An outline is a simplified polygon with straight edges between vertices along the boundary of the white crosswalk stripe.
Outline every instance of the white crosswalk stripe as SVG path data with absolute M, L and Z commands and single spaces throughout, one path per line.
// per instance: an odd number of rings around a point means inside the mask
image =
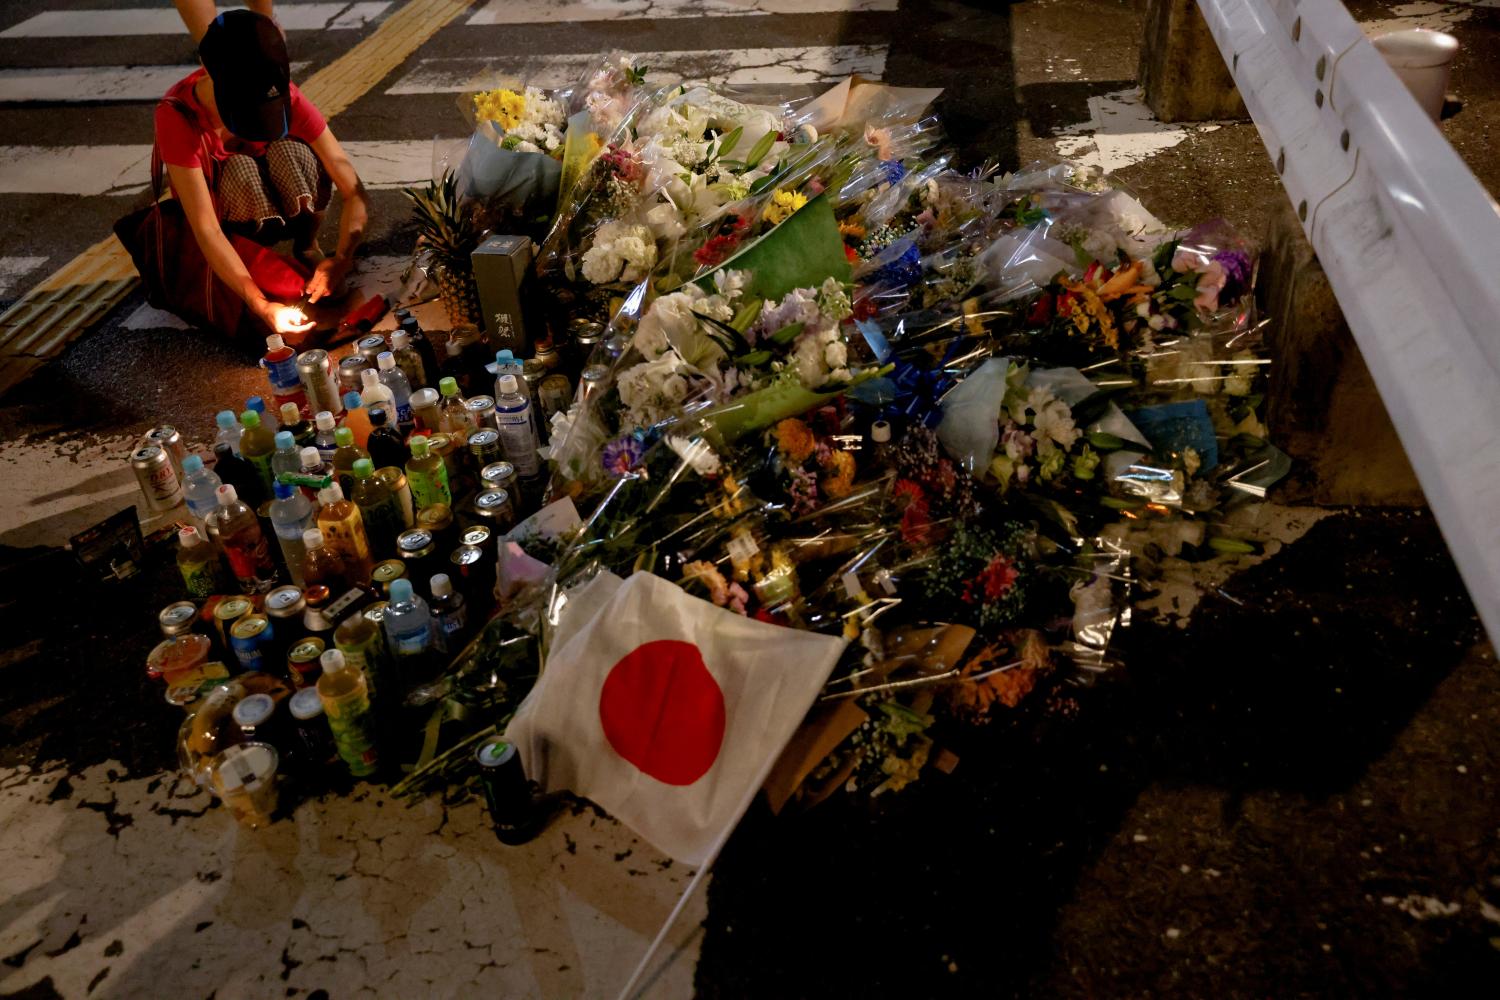
M 649 68 L 648 82 L 656 85 L 686 79 L 741 85 L 816 83 L 840 79 L 855 72 L 877 78 L 883 74 L 888 47 L 884 45 L 842 45 L 718 50 L 693 50 L 632 53 L 636 63 Z M 564 87 L 574 82 L 598 60 L 598 54 L 516 55 L 497 58 L 455 57 L 424 59 L 385 92 L 390 95 L 454 93 L 505 83 L 521 82 L 545 88 Z
M 0 102 L 39 102 L 82 103 L 158 101 L 169 88 L 198 67 L 192 63 L 166 66 L 103 66 L 64 68 L 29 68 L 0 70 Z M 302 74 L 309 64 L 304 62 L 292 62 L 291 67 L 294 79 Z
M 896 10 L 899 0 L 489 0 L 466 21 L 471 25 L 498 25 L 615 20 L 632 18 L 671 19 L 702 17 L 871 12 Z
M 1 38 L 99 37 L 184 34 L 183 24 L 176 11 L 164 4 L 156 8 L 132 8 L 112 10 L 76 10 L 43 12 L 0 32 Z M 368 2 L 276 4 L 276 18 L 285 30 L 357 30 L 381 16 L 391 5 L 391 0 L 372 0 Z
M 0 298 L 8 298 L 12 291 L 19 290 L 25 286 L 21 280 L 44 264 L 49 259 L 43 256 L 0 257 Z

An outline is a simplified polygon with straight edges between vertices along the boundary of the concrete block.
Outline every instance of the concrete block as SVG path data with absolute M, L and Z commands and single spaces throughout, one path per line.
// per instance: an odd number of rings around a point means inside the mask
M 1246 119 L 1248 115 L 1230 73 L 1223 60 L 1195 0 L 1147 0 L 1144 35 L 1138 73 L 1146 103 L 1161 121 L 1168 122 Z
M 1336 505 L 1423 506 L 1423 493 L 1326 276 L 1289 203 L 1282 199 L 1270 222 L 1261 261 L 1259 292 L 1262 310 L 1269 323 L 1266 336 L 1273 356 L 1265 416 L 1271 439 L 1294 459 L 1297 467 L 1275 495 L 1279 502 Z

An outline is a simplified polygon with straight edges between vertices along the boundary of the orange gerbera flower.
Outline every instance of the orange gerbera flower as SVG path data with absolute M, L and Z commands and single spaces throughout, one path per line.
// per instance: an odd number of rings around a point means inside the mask
M 816 446 L 815 439 L 809 427 L 802 421 L 796 418 L 786 418 L 777 424 L 774 431 L 779 449 L 792 464 L 800 465 L 812 454 Z

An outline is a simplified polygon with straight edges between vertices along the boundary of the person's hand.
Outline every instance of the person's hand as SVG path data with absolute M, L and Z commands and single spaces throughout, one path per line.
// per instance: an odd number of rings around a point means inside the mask
M 350 270 L 352 262 L 345 258 L 334 257 L 324 259 L 319 263 L 306 284 L 305 291 L 309 303 L 315 303 L 326 296 L 335 295 L 339 292 Z
M 315 328 L 315 321 L 304 314 L 299 307 L 268 301 L 257 309 L 258 315 L 275 333 L 299 337 Z

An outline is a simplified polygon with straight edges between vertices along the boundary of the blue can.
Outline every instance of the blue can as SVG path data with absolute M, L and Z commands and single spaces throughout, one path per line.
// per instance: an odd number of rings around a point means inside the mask
M 269 618 L 262 614 L 250 614 L 236 621 L 230 630 L 230 646 L 244 671 L 266 670 L 268 664 L 268 652 L 274 640 L 274 630 Z

